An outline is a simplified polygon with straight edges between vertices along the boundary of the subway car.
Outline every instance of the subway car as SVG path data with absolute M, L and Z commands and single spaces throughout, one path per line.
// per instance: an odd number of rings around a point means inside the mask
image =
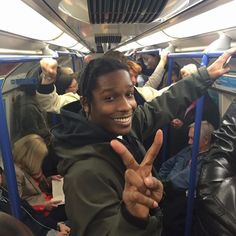
M 236 85 L 236 28 L 235 17 L 236 1 L 232 0 L 65 0 L 9 0 L 1 2 L 0 27 L 0 151 L 1 176 L 0 191 L 0 235 L 37 235 L 116 236 L 120 235 L 181 236 L 236 236 Z M 117 151 L 109 141 L 118 138 L 130 152 Z M 110 119 L 106 118 L 115 106 L 117 110 Z M 106 150 L 111 159 L 105 158 L 100 150 Z M 148 185 L 144 178 L 151 178 L 153 185 Z M 163 131 L 154 135 L 158 129 Z M 156 139 L 162 140 L 161 146 Z M 108 78 L 115 83 L 108 83 Z

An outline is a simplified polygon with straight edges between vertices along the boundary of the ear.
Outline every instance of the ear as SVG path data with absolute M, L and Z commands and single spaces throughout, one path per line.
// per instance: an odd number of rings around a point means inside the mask
M 90 112 L 90 107 L 88 101 L 86 97 L 82 97 L 81 95 L 80 100 L 80 102 L 82 106 L 84 111 L 87 115 L 87 117 Z

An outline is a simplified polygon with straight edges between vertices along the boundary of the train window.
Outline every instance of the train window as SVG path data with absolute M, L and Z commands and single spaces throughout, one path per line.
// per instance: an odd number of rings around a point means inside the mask
M 23 63 L 19 63 L 12 69 L 10 71 L 5 77 L 4 84 L 3 82 L 2 92 L 4 93 L 17 87 L 17 83 L 16 80 L 23 79 L 25 79 L 28 72 L 34 65 L 38 63 L 39 62 L 27 62 Z M 9 65 L 7 64 L 2 64 L 3 69 L 5 65 Z M 12 64 L 14 64 L 13 62 Z
M 15 68 L 20 64 L 18 63 L 11 63 L 7 64 L 3 63 L 5 64 L 0 64 L 0 76 L 2 76 L 0 77 L 5 76 L 11 72 Z

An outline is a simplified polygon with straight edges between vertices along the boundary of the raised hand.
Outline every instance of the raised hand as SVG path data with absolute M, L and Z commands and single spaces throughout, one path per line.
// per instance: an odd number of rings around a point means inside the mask
M 42 84 L 49 84 L 54 82 L 56 78 L 57 72 L 57 67 L 58 65 L 56 60 L 52 58 L 43 58 L 42 60 L 41 58 L 40 64 L 42 71 L 43 76 L 42 77 Z
M 236 47 L 230 49 L 225 51 L 216 61 L 207 68 L 209 76 L 212 78 L 216 78 L 226 73 L 230 70 L 230 67 L 228 66 L 225 67 L 225 64 L 228 58 L 233 55 L 236 51 Z
M 141 164 L 138 164 L 133 156 L 123 144 L 117 140 L 112 140 L 111 145 L 114 151 L 122 158 L 123 162 L 127 169 L 125 173 L 125 185 L 123 193 L 123 200 L 125 204 L 128 211 L 133 215 L 140 218 L 148 218 L 150 208 L 157 208 L 158 204 L 162 198 L 163 192 L 163 185 L 159 180 L 152 176 L 152 169 L 154 160 L 160 149 L 162 144 L 163 138 L 162 130 L 158 130 L 155 136 L 154 141 L 152 145 L 147 152 Z

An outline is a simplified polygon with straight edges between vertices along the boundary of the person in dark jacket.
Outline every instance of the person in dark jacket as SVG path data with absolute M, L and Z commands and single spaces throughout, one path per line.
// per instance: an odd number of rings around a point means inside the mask
M 192 146 L 193 142 L 195 122 L 189 126 L 188 139 L 188 146 L 183 149 L 178 153 L 163 163 L 159 171 L 160 178 L 164 181 L 171 182 L 174 189 L 183 190 L 187 190 L 189 186 L 189 182 L 190 170 L 192 154 Z M 196 182 L 197 182 L 201 167 L 202 162 L 205 156 L 207 156 L 209 150 L 211 145 L 211 137 L 213 130 L 214 132 L 214 127 L 210 123 L 206 121 L 202 121 L 201 126 L 199 142 L 199 149 L 197 159 L 197 169 Z
M 13 105 L 14 110 L 13 123 L 13 140 L 15 141 L 25 136 L 26 135 L 34 133 L 39 135 L 49 141 L 50 139 L 50 133 L 49 128 L 47 122 L 47 118 L 46 113 L 41 110 L 38 103 L 36 99 L 36 92 L 37 84 L 28 84 L 26 85 L 21 85 L 19 90 L 23 91 L 23 95 L 18 95 Z
M 189 125 L 193 123 L 195 119 L 197 100 L 191 103 L 180 117 L 177 117 L 171 121 L 169 128 L 168 139 L 168 158 L 169 158 L 175 155 L 184 148 L 188 146 L 188 133 Z M 204 96 L 204 102 L 202 114 L 202 119 L 207 121 L 213 125 L 214 129 L 217 129 L 219 125 L 220 116 L 218 107 L 213 100 L 212 100 L 209 95 L 207 91 Z M 197 69 L 196 65 L 192 64 L 188 64 L 181 69 L 181 76 L 183 79 L 196 71 Z
M 20 221 L 12 216 L 3 212 L 0 212 L 0 236 L 6 236 L 4 235 L 13 236 L 17 235 L 20 236 L 34 236 L 31 230 L 25 225 Z
M 194 226 L 195 235 L 208 236 L 214 235 L 215 236 L 232 236 L 236 235 L 236 199 L 235 195 L 236 191 L 236 120 L 236 100 L 235 98 L 223 117 L 220 127 L 217 131 L 214 132 L 214 140 L 213 145 L 207 157 L 202 164 L 202 170 L 199 178 L 199 182 L 197 188 L 197 200 L 195 227 Z
M 134 96 L 134 89 L 127 66 L 115 60 L 103 58 L 92 60 L 81 75 L 80 90 L 82 110 L 79 101 L 69 104 L 61 109 L 62 124 L 53 129 L 55 151 L 62 159 L 58 165 L 59 174 L 64 175 L 64 185 L 66 212 L 72 228 L 71 235 L 115 235 L 127 235 L 131 236 L 148 235 L 161 235 L 162 226 L 161 211 L 158 205 L 162 197 L 163 189 L 161 182 L 155 178 L 155 173 L 152 169 L 153 160 L 161 145 L 162 132 L 157 132 L 154 143 L 146 154 L 142 142 L 164 125 L 169 122 L 198 97 L 204 94 L 207 88 L 213 83 L 215 78 L 229 71 L 229 68 L 223 68 L 223 65 L 230 55 L 236 51 L 232 49 L 227 52 L 206 69 L 205 67 L 199 69 L 197 73 L 173 86 L 161 96 L 137 108 Z

